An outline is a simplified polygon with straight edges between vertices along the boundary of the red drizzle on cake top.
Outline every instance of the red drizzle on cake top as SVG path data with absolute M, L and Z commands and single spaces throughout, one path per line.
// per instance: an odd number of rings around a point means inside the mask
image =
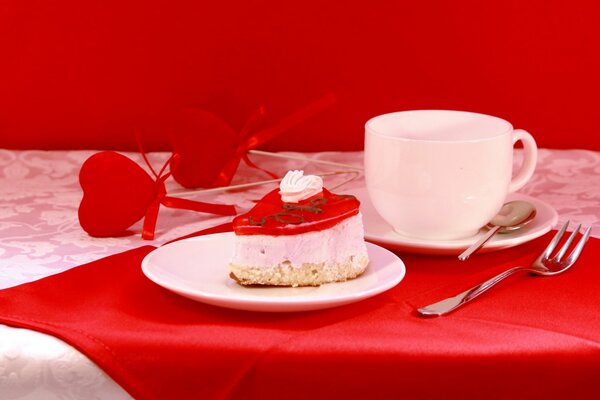
M 233 221 L 234 232 L 238 235 L 245 235 L 262 234 L 275 236 L 282 235 L 290 235 L 322 230 L 330 228 L 345 219 L 358 213 L 360 203 L 356 197 L 351 195 L 335 195 L 324 188 L 322 193 L 296 203 L 284 203 L 281 199 L 279 189 L 275 189 L 262 198 L 248 213 L 237 216 Z

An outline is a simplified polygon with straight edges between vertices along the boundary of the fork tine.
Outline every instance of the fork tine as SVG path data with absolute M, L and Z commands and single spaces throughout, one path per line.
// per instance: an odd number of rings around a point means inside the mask
M 578 234 L 581 227 L 580 223 L 572 232 L 571 234 L 555 257 L 555 261 L 560 261 L 566 253 L 569 248 L 577 235 Z
M 542 258 L 548 259 L 556 247 L 560 240 L 564 234 L 569 224 L 569 221 L 566 221 L 563 225 L 561 229 L 557 232 L 547 247 L 542 254 L 541 253 L 538 259 L 539 260 L 544 259 Z
M 591 227 L 588 227 L 579 241 L 569 256 L 566 261 L 569 265 L 575 262 L 579 256 L 582 250 L 590 235 L 591 231 Z

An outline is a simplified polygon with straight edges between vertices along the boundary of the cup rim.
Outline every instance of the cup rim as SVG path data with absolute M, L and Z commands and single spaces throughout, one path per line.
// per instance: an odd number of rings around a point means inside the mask
M 442 109 L 411 109 L 380 114 L 370 118 L 365 124 L 365 128 L 366 132 L 377 136 L 400 141 L 421 142 L 441 143 L 466 142 L 477 142 L 489 140 L 506 134 L 514 130 L 513 125 L 508 121 L 499 117 L 487 114 L 476 112 L 460 110 Z M 483 138 L 479 138 L 459 140 L 429 139 L 412 138 L 392 136 L 373 129 L 372 125 L 374 121 L 386 116 L 402 114 L 417 113 L 433 113 L 431 112 L 474 115 L 496 120 L 505 125 L 505 129 L 501 133 Z

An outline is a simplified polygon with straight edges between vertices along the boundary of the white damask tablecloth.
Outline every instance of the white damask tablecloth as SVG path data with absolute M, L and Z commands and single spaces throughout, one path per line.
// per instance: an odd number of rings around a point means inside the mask
M 103 257 L 147 244 L 159 245 L 175 238 L 228 221 L 231 217 L 221 217 L 187 211 L 161 208 L 154 241 L 141 240 L 139 223 L 133 227 L 134 235 L 116 238 L 92 238 L 82 231 L 77 218 L 77 209 L 82 196 L 77 175 L 81 165 L 95 151 L 13 151 L 0 149 L 0 289 L 36 280 Z M 82 354 L 58 339 L 37 332 L 0 325 L 0 399 L 124 399 L 130 396 Z M 592 236 L 600 237 L 600 152 L 581 150 L 562 150 L 540 149 L 538 167 L 532 179 L 520 192 L 541 199 L 553 206 L 559 214 L 559 225 L 567 220 L 593 226 Z M 262 167 L 279 175 L 290 169 L 303 169 L 308 173 L 327 173 L 351 170 L 347 167 L 313 162 L 304 159 L 317 160 L 357 167 L 362 167 L 362 152 L 323 152 L 309 154 L 285 153 L 290 159 L 254 154 L 251 159 Z M 170 180 L 166 185 L 170 195 L 236 205 L 241 212 L 249 208 L 267 191 L 275 187 L 274 183 L 232 191 L 210 191 L 191 194 Z M 365 185 L 361 173 L 325 176 L 326 187 L 333 187 L 341 184 L 345 193 Z M 269 179 L 263 172 L 242 165 L 234 179 L 234 185 Z M 148 158 L 159 169 L 168 157 L 167 153 L 151 153 Z M 124 153 L 143 166 L 142 157 L 136 153 Z M 515 162 L 521 162 L 518 153 Z

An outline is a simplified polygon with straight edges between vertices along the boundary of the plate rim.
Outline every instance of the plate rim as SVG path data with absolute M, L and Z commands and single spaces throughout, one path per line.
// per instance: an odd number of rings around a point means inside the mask
M 153 250 L 144 257 L 141 263 L 142 272 L 152 282 L 172 292 L 202 303 L 240 310 L 281 312 L 306 311 L 336 307 L 370 298 L 391 289 L 400 283 L 406 275 L 406 266 L 401 258 L 388 249 L 373 243 L 365 242 L 371 259 L 372 253 L 380 257 L 384 255 L 392 260 L 387 262 L 399 269 L 392 278 L 365 289 L 353 292 L 336 295 L 329 295 L 319 296 L 312 299 L 292 297 L 268 297 L 256 296 L 250 297 L 244 296 L 235 298 L 229 295 L 200 291 L 189 286 L 183 287 L 168 282 L 153 269 L 152 259 L 163 252 L 172 250 L 177 246 L 188 245 L 193 242 L 217 240 L 234 240 L 234 232 L 222 232 L 183 239 L 164 245 Z M 348 282 L 353 282 L 374 274 L 381 273 L 382 269 L 371 270 L 367 269 L 366 273 L 356 278 L 343 282 L 330 283 L 325 285 L 342 285 Z M 306 290 L 318 290 L 318 287 L 307 287 Z M 299 290 L 303 290 L 303 287 L 289 289 Z

